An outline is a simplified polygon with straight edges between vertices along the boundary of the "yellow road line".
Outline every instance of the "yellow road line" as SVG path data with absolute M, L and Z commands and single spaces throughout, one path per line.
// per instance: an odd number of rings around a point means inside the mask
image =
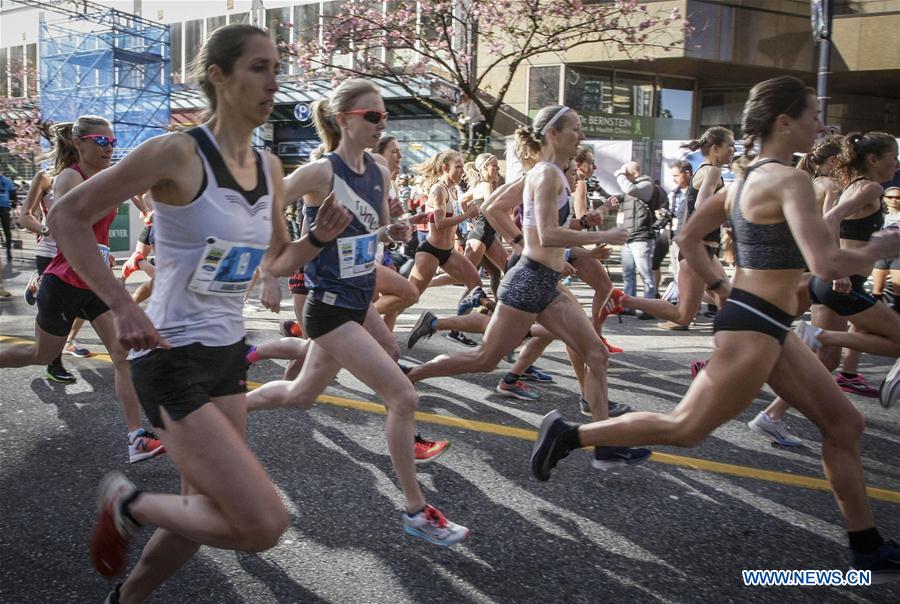
M 823 491 L 831 491 L 829 483 L 824 479 L 756 468 L 658 452 L 654 452 L 651 458 L 654 462 L 710 472 Z M 530 441 L 537 440 L 537 430 L 517 428 L 504 425 L 416 411 L 416 421 L 453 427 L 471 431 L 493 434 Z M 386 414 L 384 405 L 329 395 L 320 395 L 316 402 L 373 413 Z M 867 494 L 873 499 L 892 503 L 900 504 L 900 491 L 871 487 L 867 487 Z M 32 342 L 30 340 L 0 335 L 0 341 L 11 344 Z M 111 362 L 109 354 L 95 353 L 90 358 Z M 257 382 L 248 381 L 247 385 L 251 389 L 258 388 L 261 384 Z

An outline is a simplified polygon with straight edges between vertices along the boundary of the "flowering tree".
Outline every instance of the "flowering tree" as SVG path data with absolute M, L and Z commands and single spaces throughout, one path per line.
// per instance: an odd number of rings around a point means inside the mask
M 683 44 L 690 27 L 676 9 L 666 12 L 654 11 L 634 0 L 603 2 L 580 0 L 370 0 L 346 0 L 324 18 L 321 33 L 314 27 L 297 33 L 298 44 L 281 44 L 283 52 L 293 54 L 306 79 L 364 77 L 401 86 L 408 94 L 453 125 L 459 126 L 450 113 L 431 100 L 435 93 L 421 82 L 441 79 L 472 100 L 484 116 L 486 129 L 490 133 L 518 68 L 530 58 L 545 53 L 563 53 L 583 45 L 599 44 L 632 58 L 651 58 L 659 51 L 668 51 Z
M 30 160 L 41 152 L 40 145 L 40 137 L 46 126 L 42 121 L 39 105 L 36 96 L 37 73 L 33 68 L 13 65 L 10 74 L 12 89 L 24 91 L 24 85 L 27 77 L 29 96 L 18 98 L 0 98 L 0 119 L 9 131 L 10 137 L 0 141 L 0 145 L 12 154 Z

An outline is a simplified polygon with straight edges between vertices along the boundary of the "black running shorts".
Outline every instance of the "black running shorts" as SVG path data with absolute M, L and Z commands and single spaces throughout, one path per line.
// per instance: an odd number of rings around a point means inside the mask
M 772 336 L 782 345 L 790 330 L 793 317 L 776 306 L 765 300 L 749 292 L 738 289 L 733 289 L 723 308 L 716 313 L 713 326 L 714 333 L 720 331 L 753 331 Z
M 51 274 L 43 274 L 36 297 L 38 310 L 36 320 L 38 326 L 46 332 L 57 337 L 64 337 L 68 335 L 74 322 L 78 317 L 91 322 L 108 311 L 108 307 L 93 291 L 73 286 L 65 282 L 55 275 Z
M 198 343 L 167 349 L 158 348 L 144 355 L 131 360 L 132 381 L 145 414 L 155 427 L 164 428 L 160 408 L 164 407 L 173 420 L 178 421 L 209 402 L 213 398 L 227 396 L 246 392 L 247 365 L 245 358 L 248 347 L 243 339 L 233 344 L 224 346 L 208 346 Z
M 810 299 L 813 304 L 823 305 L 841 316 L 848 316 L 860 313 L 874 306 L 877 302 L 875 298 L 865 291 L 864 285 L 867 278 L 859 274 L 850 276 L 851 284 L 851 290 L 846 293 L 834 292 L 831 281 L 825 281 L 814 276 L 809 279 L 808 290 Z
M 427 240 L 420 244 L 417 249 L 417 253 L 427 253 L 438 259 L 439 265 L 442 265 L 448 261 L 454 250 L 452 249 L 441 249 L 434 246 Z
M 307 337 L 313 340 L 330 332 L 348 322 L 355 322 L 363 326 L 369 308 L 359 309 L 354 309 L 330 305 L 314 298 L 314 296 L 308 296 L 303 311 L 303 330 Z

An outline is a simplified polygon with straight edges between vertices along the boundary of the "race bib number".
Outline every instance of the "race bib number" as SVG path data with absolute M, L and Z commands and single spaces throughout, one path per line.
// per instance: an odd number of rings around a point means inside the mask
M 206 295 L 229 296 L 242 296 L 248 289 L 254 272 L 262 260 L 266 247 L 249 244 L 228 242 L 209 237 L 206 241 L 207 244 L 188 286 L 191 291 Z
M 350 278 L 368 274 L 374 271 L 377 247 L 377 233 L 371 233 L 358 236 L 339 238 L 337 244 L 338 257 L 341 278 Z

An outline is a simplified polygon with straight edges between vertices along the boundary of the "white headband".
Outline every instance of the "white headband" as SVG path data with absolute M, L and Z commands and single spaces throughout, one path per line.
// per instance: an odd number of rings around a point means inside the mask
M 570 107 L 564 106 L 557 111 L 557 112 L 543 127 L 539 132 L 540 136 L 545 135 L 548 130 L 562 115 L 570 110 Z

